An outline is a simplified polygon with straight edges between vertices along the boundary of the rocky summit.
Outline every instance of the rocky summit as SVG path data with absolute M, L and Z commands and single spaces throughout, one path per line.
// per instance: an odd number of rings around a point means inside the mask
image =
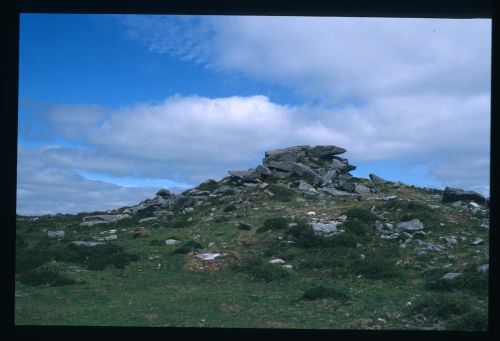
M 16 324 L 78 324 L 255 328 L 279 328 L 488 330 L 489 222 L 489 200 L 478 193 L 448 187 L 444 190 L 425 188 L 387 180 L 374 174 L 364 179 L 350 174 L 356 167 L 340 156 L 347 150 L 334 145 L 318 146 L 301 145 L 265 151 L 262 163 L 252 168 L 231 170 L 220 180 L 210 179 L 179 194 L 161 188 L 155 196 L 130 206 L 100 212 L 32 217 L 18 216 L 16 228 Z

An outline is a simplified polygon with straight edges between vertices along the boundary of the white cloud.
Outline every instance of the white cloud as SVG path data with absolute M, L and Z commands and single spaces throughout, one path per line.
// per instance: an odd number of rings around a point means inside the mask
M 123 16 L 121 20 L 129 35 L 146 43 L 152 51 L 179 56 L 187 60 L 198 61 L 218 71 L 241 72 L 259 79 L 278 81 L 313 97 L 322 97 L 329 102 L 355 98 L 368 100 L 377 96 L 385 96 L 427 94 L 467 94 L 490 93 L 491 20 L 365 18 L 346 18 L 219 16 L 191 17 L 177 16 L 154 17 L 140 16 Z

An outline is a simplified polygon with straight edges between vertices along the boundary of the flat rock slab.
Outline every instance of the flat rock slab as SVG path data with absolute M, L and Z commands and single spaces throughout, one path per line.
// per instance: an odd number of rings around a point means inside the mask
M 354 199 L 356 199 L 360 197 L 360 194 L 352 193 L 331 188 L 326 188 L 328 189 L 323 189 L 323 193 L 324 192 L 333 196 L 346 197 L 350 197 Z
M 268 262 L 271 264 L 285 264 L 286 262 L 282 259 L 276 258 L 278 259 L 273 259 Z
M 452 280 L 462 275 L 462 273 L 457 273 L 452 272 L 448 273 L 445 273 L 447 274 L 443 275 L 442 279 L 447 280 Z
M 50 238 L 54 238 L 58 239 L 60 238 L 64 238 L 65 234 L 65 232 L 63 231 L 47 231 L 47 236 Z
M 139 223 L 143 223 L 148 222 L 155 221 L 159 219 L 158 217 L 148 217 L 146 218 L 141 219 L 140 218 Z
M 74 241 L 70 243 L 78 246 L 91 247 L 92 247 L 100 245 L 103 245 L 107 244 L 105 242 L 91 241 Z
M 477 238 L 469 244 L 474 245 L 478 245 L 483 243 L 485 241 L 481 238 Z
M 119 221 L 124 219 L 131 218 L 130 215 L 126 214 L 119 214 L 117 215 L 101 215 L 87 216 L 82 218 L 83 222 L 79 225 L 82 226 L 91 226 L 99 224 L 107 224 Z

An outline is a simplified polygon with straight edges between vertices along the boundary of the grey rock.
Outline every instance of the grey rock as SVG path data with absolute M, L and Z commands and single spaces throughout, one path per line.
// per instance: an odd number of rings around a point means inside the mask
M 199 253 L 195 256 L 198 258 L 204 260 L 211 261 L 224 255 L 225 254 L 217 253 L 211 253 L 205 252 L 207 253 Z
M 140 218 L 139 223 L 142 223 L 140 224 L 147 222 L 156 221 L 160 218 L 156 217 L 149 217 L 145 218 L 141 219 Z
M 418 252 L 420 250 L 437 252 L 441 252 L 444 251 L 444 247 L 440 245 L 434 244 L 430 242 L 425 242 L 419 239 L 416 239 L 415 241 L 420 247 L 415 250 Z
M 176 245 L 181 243 L 180 241 L 173 239 L 167 239 L 166 241 L 165 239 L 165 244 L 168 245 Z
M 411 219 L 413 220 L 398 223 L 396 227 L 397 227 L 398 230 L 409 231 L 420 231 L 424 229 L 424 227 L 422 223 L 419 219 Z
M 280 171 L 274 170 L 272 170 L 272 176 L 281 179 L 285 179 L 289 178 L 292 174 L 293 173 Z
M 336 188 L 340 190 L 352 193 L 355 191 L 355 185 L 354 183 L 343 180 L 340 180 Z
M 79 246 L 92 247 L 100 245 L 102 245 L 106 244 L 105 242 L 89 241 L 74 241 L 70 243 Z
M 270 169 L 264 166 L 260 165 L 256 167 L 256 171 L 262 176 L 260 177 L 266 176 L 270 176 L 272 173 Z
M 389 240 L 394 240 L 398 238 L 399 236 L 399 234 L 397 233 L 393 233 L 391 234 L 387 235 L 383 234 L 379 236 L 381 237 L 379 238 Z
M 328 165 L 328 169 L 330 170 L 334 170 L 339 174 L 348 172 L 350 170 L 349 165 L 335 158 L 333 159 L 332 159 L 330 164 Z
M 357 183 L 353 184 L 355 185 L 354 192 L 360 194 L 365 194 L 370 192 L 370 189 L 366 186 L 362 184 Z
M 246 170 L 238 171 L 229 171 L 229 174 L 234 177 L 235 177 L 244 181 L 256 182 L 260 180 L 261 174 L 251 167 L 250 169 Z
M 469 244 L 474 245 L 478 245 L 483 243 L 485 241 L 481 238 L 477 238 Z
M 101 215 L 87 216 L 82 218 L 83 222 L 79 225 L 82 226 L 91 226 L 99 224 L 107 224 L 119 221 L 125 219 L 130 218 L 130 215 L 126 214 L 120 214 L 118 215 Z
M 369 200 L 384 201 L 388 201 L 397 199 L 397 196 L 395 195 L 391 195 L 387 196 L 376 196 L 368 197 L 364 200 Z
M 65 234 L 65 232 L 63 231 L 47 231 L 48 238 L 54 238 L 58 239 L 60 238 L 64 238 Z
M 484 273 L 489 272 L 489 264 L 484 264 L 480 266 L 477 269 L 478 272 L 480 272 Z
M 224 185 L 213 190 L 212 194 L 231 195 L 235 194 L 236 192 L 236 190 L 230 186 Z
M 314 187 L 310 185 L 306 182 L 302 180 L 299 181 L 298 190 L 301 192 L 305 194 L 313 195 L 318 194 L 318 192 Z
M 445 241 L 448 246 L 452 246 L 458 243 L 458 242 L 455 236 L 442 236 L 444 237 L 440 237 L 439 240 L 444 241 Z
M 335 170 L 328 170 L 322 177 L 322 183 L 326 185 L 331 184 L 333 179 L 335 179 L 337 176 L 337 171 Z
M 387 181 L 382 178 L 374 174 L 369 174 L 369 177 L 372 182 L 377 183 L 384 183 Z
M 445 203 L 460 201 L 468 201 L 470 200 L 480 204 L 486 204 L 486 198 L 479 193 L 472 191 L 465 191 L 465 190 L 446 187 L 443 193 L 443 197 L 442 201 Z
M 310 223 L 315 234 L 318 235 L 323 235 L 336 234 L 339 232 L 336 227 L 339 223 L 335 221 L 325 222 L 314 221 Z
M 307 152 L 311 147 L 304 145 L 302 146 L 295 146 L 282 149 L 278 149 L 265 152 L 264 164 L 269 161 L 297 161 L 299 157 L 303 157 L 306 156 Z
M 273 259 L 268 262 L 271 264 L 284 264 L 286 263 L 283 259 L 275 258 L 277 259 Z
M 282 268 L 289 269 L 293 269 L 293 266 L 289 264 L 286 264 L 282 266 Z
M 442 279 L 447 280 L 452 280 L 462 275 L 462 273 L 449 272 L 444 275 L 443 275 Z
M 286 162 L 270 161 L 268 164 L 268 168 L 277 170 L 296 174 L 302 177 L 304 176 L 319 177 L 317 173 L 309 167 L 303 164 L 294 162 Z

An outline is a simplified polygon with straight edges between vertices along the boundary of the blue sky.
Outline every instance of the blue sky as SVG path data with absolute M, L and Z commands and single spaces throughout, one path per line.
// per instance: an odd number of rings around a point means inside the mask
M 345 156 L 358 167 L 354 175 L 364 177 L 373 172 L 388 179 L 422 186 L 443 187 L 447 185 L 476 190 L 488 195 L 489 183 L 490 20 L 223 17 L 22 14 L 21 18 L 19 98 L 18 214 L 72 213 L 114 208 L 135 203 L 152 196 L 158 188 L 165 187 L 178 191 L 211 178 L 221 179 L 229 170 L 242 169 L 259 165 L 265 150 L 299 144 L 335 144 L 347 149 Z

